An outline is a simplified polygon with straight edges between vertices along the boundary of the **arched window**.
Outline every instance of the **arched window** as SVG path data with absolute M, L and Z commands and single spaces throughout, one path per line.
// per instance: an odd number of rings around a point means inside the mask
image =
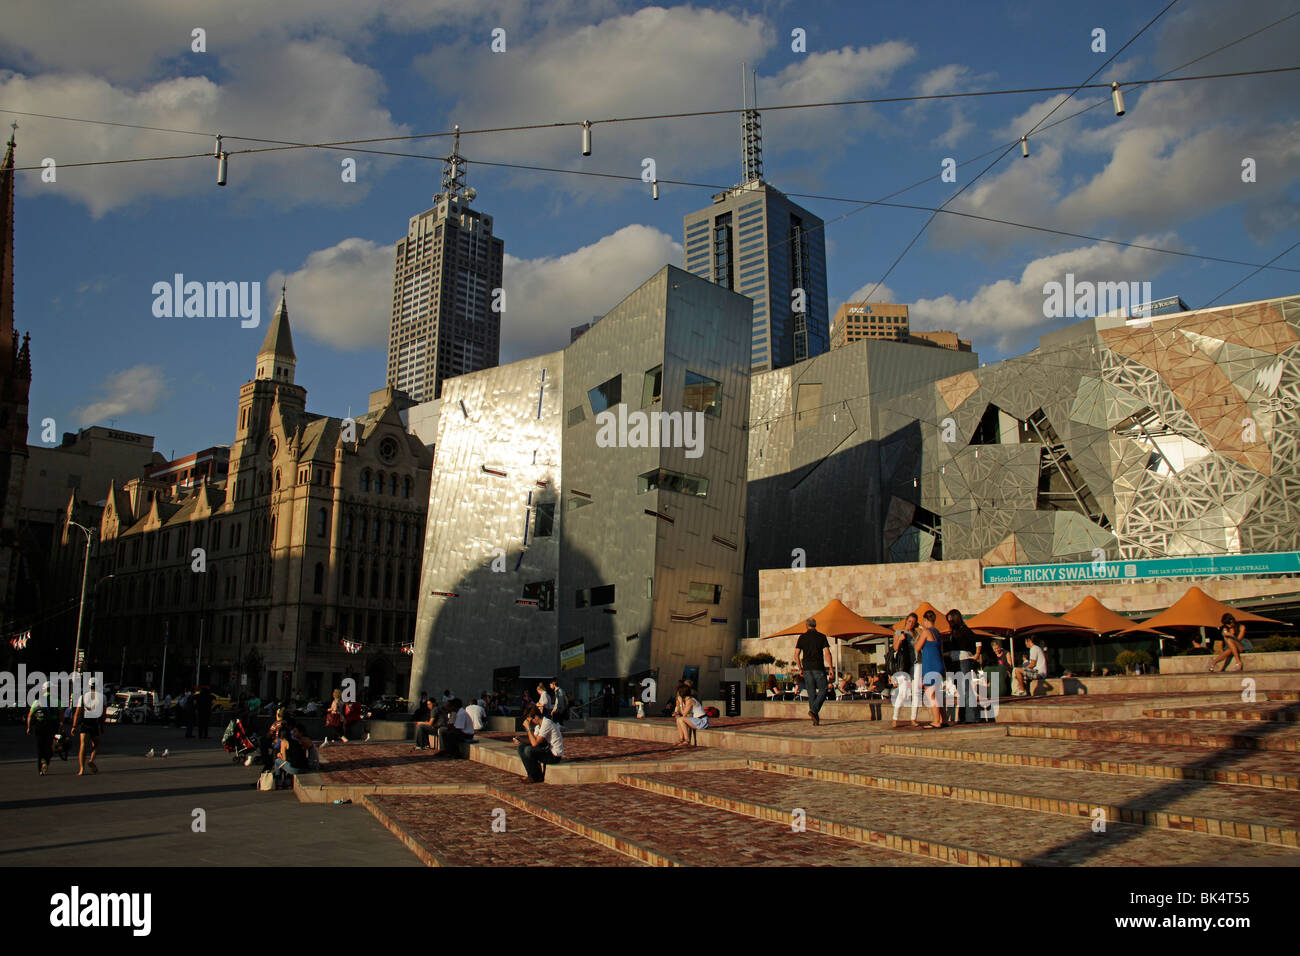
M 395 473 L 390 476 L 390 495 L 395 497 L 397 494 L 397 477 Z
M 388 519 L 386 527 L 386 541 L 390 546 L 394 543 L 395 537 L 394 527 L 395 527 L 393 519 Z
M 404 551 L 407 547 L 409 534 L 409 523 L 404 521 L 401 525 L 400 538 L 400 549 Z
M 328 521 L 327 510 L 322 507 L 318 509 L 317 520 L 317 536 L 321 537 L 325 537 Z
M 392 598 L 393 572 L 392 562 L 388 562 L 385 566 L 384 579 L 384 598 Z
M 398 600 L 405 600 L 407 592 L 406 581 L 406 572 L 404 564 L 398 569 L 397 588 Z
M 324 583 L 324 568 L 323 564 L 318 562 L 315 566 L 314 575 L 314 593 L 319 595 L 323 593 Z
M 376 599 L 379 595 L 379 573 L 378 562 L 376 561 L 371 564 L 370 572 L 369 587 L 371 597 Z
M 364 492 L 369 492 L 371 480 L 371 473 L 368 468 L 363 470 L 361 478 L 361 490 Z
M 376 493 L 380 495 L 384 494 L 384 474 L 382 471 L 377 473 L 376 480 Z
M 341 593 L 346 596 L 350 594 L 351 588 L 351 584 L 352 570 L 350 562 L 344 561 L 342 572 Z
M 361 519 L 360 530 L 360 539 L 362 543 L 366 542 L 368 530 L 368 518 L 364 515 Z
M 420 577 L 418 568 L 413 568 L 410 580 L 410 588 L 409 601 L 418 601 L 419 577 Z
M 353 536 L 354 523 L 355 517 L 353 512 L 349 511 L 345 519 L 345 530 L 344 535 L 347 540 L 351 540 Z
M 366 568 L 365 561 L 361 560 L 358 564 L 357 578 L 356 583 L 356 592 L 358 597 L 365 597 Z
M 407 499 L 411 498 L 412 482 L 411 478 L 408 476 L 404 478 L 403 489 L 404 487 L 403 497 Z
M 279 490 L 281 486 L 281 470 L 276 468 L 274 475 L 274 489 Z

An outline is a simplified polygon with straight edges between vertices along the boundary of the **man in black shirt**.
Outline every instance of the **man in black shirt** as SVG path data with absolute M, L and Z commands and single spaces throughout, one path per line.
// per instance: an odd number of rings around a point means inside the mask
M 796 646 L 796 661 L 804 674 L 809 698 L 809 714 L 815 727 L 820 725 L 819 712 L 826 698 L 828 689 L 828 671 L 833 671 L 832 660 L 829 643 L 825 635 L 816 630 L 816 620 L 810 617 L 807 621 L 808 630 L 799 637 Z

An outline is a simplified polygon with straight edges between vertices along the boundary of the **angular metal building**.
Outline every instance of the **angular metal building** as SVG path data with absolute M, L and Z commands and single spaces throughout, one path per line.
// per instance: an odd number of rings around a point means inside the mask
M 438 427 L 410 692 L 473 694 L 484 688 L 512 689 L 527 679 L 558 675 L 572 694 L 590 699 L 611 683 L 623 696 L 644 677 L 657 677 L 661 701 L 684 674 L 694 674 L 706 694 L 716 694 L 722 668 L 741 634 L 741 595 L 749 411 L 751 303 L 747 298 L 667 265 L 562 351 L 450 379 L 444 385 Z

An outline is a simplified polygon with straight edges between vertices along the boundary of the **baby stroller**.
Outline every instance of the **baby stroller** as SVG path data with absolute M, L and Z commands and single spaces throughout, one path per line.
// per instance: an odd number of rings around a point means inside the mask
M 231 720 L 223 734 L 222 743 L 226 750 L 233 755 L 233 762 L 239 762 L 258 752 L 258 737 L 256 733 L 248 731 L 241 720 L 237 718 Z

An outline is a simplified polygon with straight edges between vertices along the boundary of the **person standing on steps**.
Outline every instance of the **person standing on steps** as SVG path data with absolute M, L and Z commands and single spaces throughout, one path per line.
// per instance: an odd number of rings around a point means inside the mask
M 796 662 L 805 676 L 809 698 L 809 715 L 814 726 L 820 726 L 819 714 L 828 692 L 828 672 L 833 673 L 833 664 L 829 642 L 825 635 L 816 630 L 816 622 L 814 618 L 810 618 L 806 621 L 808 629 L 799 638 L 796 644 Z
M 917 655 L 921 663 L 922 679 L 927 705 L 931 708 L 932 719 L 930 724 L 923 725 L 923 729 L 941 729 L 945 724 L 942 702 L 943 686 L 945 674 L 941 639 L 938 630 L 933 626 L 936 619 L 933 611 L 927 611 L 925 615 L 926 625 L 920 629 L 917 646 Z
M 922 677 L 921 662 L 916 652 L 919 627 L 919 617 L 914 612 L 907 615 L 900 629 L 895 632 L 892 648 L 891 683 L 896 685 L 891 695 L 892 729 L 899 728 L 899 714 L 901 707 L 911 703 L 911 724 L 915 726 L 921 691 Z

